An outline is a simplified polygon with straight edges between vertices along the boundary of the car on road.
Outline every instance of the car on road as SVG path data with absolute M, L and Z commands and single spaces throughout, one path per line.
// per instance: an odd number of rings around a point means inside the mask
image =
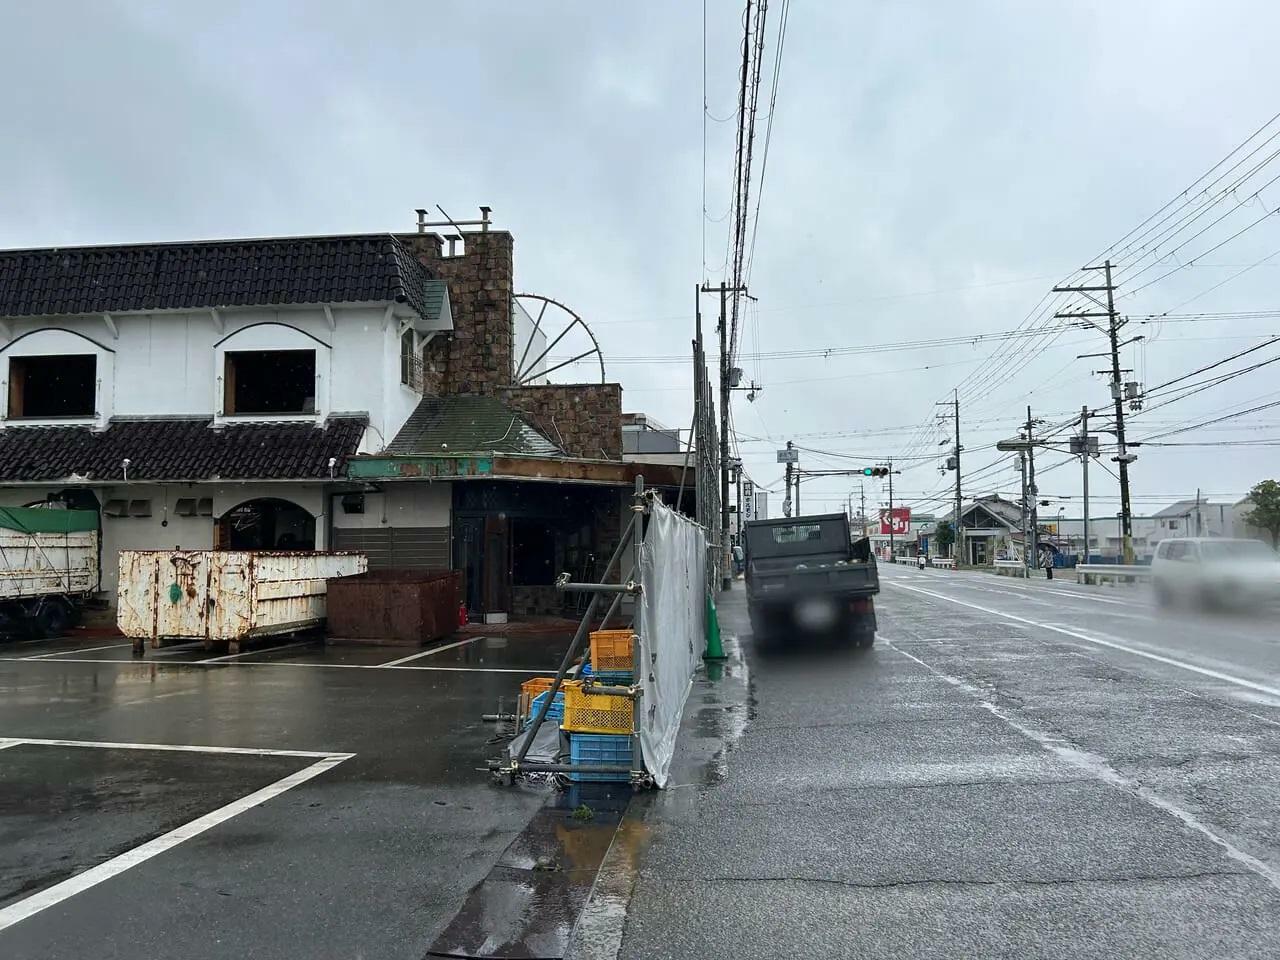
M 1222 609 L 1239 609 L 1252 608 L 1280 600 L 1280 559 L 1275 550 L 1258 540 L 1215 538 L 1171 538 L 1160 541 L 1152 560 L 1152 582 L 1157 603 L 1165 607 L 1180 602 Z

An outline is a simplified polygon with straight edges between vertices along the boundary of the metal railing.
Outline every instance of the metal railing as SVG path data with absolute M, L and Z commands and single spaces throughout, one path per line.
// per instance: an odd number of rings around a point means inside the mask
M 1028 572 L 1027 568 L 1023 562 L 1019 560 L 994 560 L 993 566 L 997 575 L 1028 576 Z
M 1143 581 L 1151 579 L 1151 567 L 1143 565 L 1108 564 L 1078 564 L 1075 568 L 1078 583 L 1089 584 L 1110 581 L 1114 583 Z

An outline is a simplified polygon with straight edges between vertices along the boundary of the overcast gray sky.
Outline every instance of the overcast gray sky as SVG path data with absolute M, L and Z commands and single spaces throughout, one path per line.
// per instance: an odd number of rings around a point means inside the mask
M 0 85 L 6 136 L 0 156 L 0 245 L 23 246 L 412 229 L 414 207 L 442 203 L 456 218 L 485 203 L 516 237 L 516 286 L 567 301 L 594 325 L 628 408 L 685 427 L 690 416 L 688 364 L 625 360 L 685 355 L 692 332 L 693 287 L 702 277 L 702 8 L 692 0 L 643 4 L 427 2 L 0 2 Z M 1163 205 L 1278 111 L 1280 6 L 1257 2 L 793 2 L 750 285 L 760 301 L 742 344 L 746 353 L 862 345 L 1009 330 L 1024 320 L 1050 288 Z M 743 361 L 765 388 L 756 403 L 734 401 L 747 469 L 762 485 L 779 486 L 773 450 L 788 438 L 856 459 L 805 453 L 813 469 L 905 453 L 916 428 L 966 375 L 966 466 L 995 463 L 990 444 L 1013 431 L 1026 403 L 1055 422 L 1109 397 L 1095 361 L 1072 359 L 1105 345 L 1101 335 L 1072 330 L 1055 340 L 1018 341 L 1022 357 L 983 368 L 996 343 L 864 355 Z M 1280 248 L 1280 223 L 1270 218 L 1198 263 L 1121 301 L 1128 314 L 1279 309 L 1280 255 L 1180 308 L 1180 304 Z M 1195 492 L 1236 497 L 1261 478 L 1280 476 L 1276 447 L 1145 447 L 1133 472 L 1137 513 Z M 1154 385 L 1280 332 L 1280 318 L 1231 319 L 1143 326 L 1154 341 L 1124 354 L 1139 379 Z M 1134 420 L 1136 437 L 1278 397 L 1272 366 Z M 734 113 L 741 2 L 708 2 L 708 105 L 714 119 Z M 709 121 L 707 215 L 719 219 L 727 210 L 734 124 Z M 1225 441 L 1280 436 L 1280 408 L 1208 430 L 1167 439 Z M 912 501 L 949 483 L 932 459 L 908 461 L 896 488 Z M 1280 182 L 1185 252 L 1192 255 L 1280 204 Z M 1078 516 L 1079 466 L 1047 472 L 1040 486 Z M 707 280 L 720 281 L 728 221 L 707 223 Z M 813 480 L 805 504 L 836 507 L 857 483 Z M 1117 509 L 1116 482 L 1094 469 L 1095 517 Z M 965 492 L 1015 491 L 1013 472 L 988 469 Z M 1154 279 L 1181 261 L 1170 260 L 1131 285 Z

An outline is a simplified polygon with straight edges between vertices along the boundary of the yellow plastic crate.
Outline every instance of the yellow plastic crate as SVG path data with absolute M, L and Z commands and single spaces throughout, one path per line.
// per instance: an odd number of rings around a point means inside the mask
M 590 660 L 594 671 L 619 671 L 632 672 L 634 667 L 633 650 L 637 638 L 631 630 L 604 630 L 590 632 Z
M 633 702 L 630 698 L 608 695 L 583 693 L 581 681 L 568 681 L 562 685 L 565 694 L 564 715 L 560 726 L 563 730 L 584 733 L 615 734 L 630 734 L 633 730 Z

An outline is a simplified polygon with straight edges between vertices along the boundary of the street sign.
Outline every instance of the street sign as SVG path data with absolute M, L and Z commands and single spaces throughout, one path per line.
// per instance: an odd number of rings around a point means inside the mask
M 910 529 L 910 508 L 902 507 L 894 507 L 890 516 L 890 511 L 886 509 L 880 509 L 879 514 L 880 535 L 885 536 L 891 535 L 900 536 L 906 535 Z
M 781 449 L 777 450 L 777 463 L 798 463 L 799 457 L 799 449 Z
M 750 479 L 744 477 L 742 481 L 742 494 L 743 516 L 744 521 L 749 521 L 755 518 L 755 509 L 754 484 Z

